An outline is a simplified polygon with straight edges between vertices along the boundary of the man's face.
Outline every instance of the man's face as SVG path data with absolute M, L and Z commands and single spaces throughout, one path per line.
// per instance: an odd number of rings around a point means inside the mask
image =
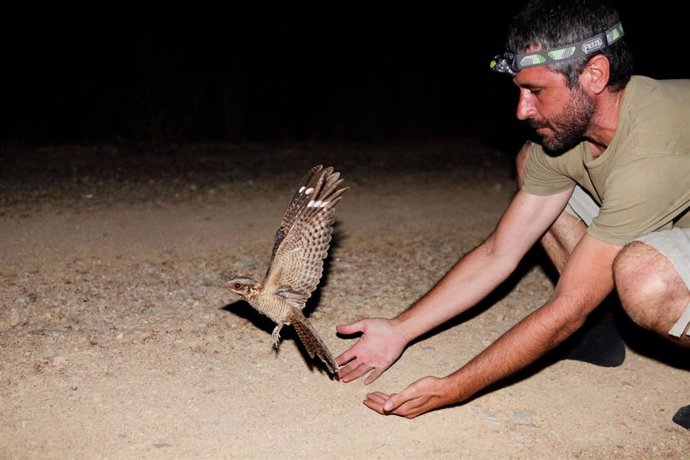
M 543 144 L 549 151 L 560 152 L 573 147 L 582 141 L 595 111 L 594 99 L 578 84 L 571 89 L 567 87 L 565 77 L 545 66 L 537 66 L 519 71 L 513 80 L 520 90 L 520 96 L 516 114 L 518 119 L 528 121 L 542 139 Z

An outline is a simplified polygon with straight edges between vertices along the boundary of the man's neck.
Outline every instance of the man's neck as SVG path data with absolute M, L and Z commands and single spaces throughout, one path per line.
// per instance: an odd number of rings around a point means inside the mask
M 585 137 L 589 143 L 592 156 L 596 158 L 603 154 L 615 136 L 621 106 L 625 90 L 626 89 L 616 92 L 605 91 L 598 96 L 596 101 L 597 109 L 593 117 Z

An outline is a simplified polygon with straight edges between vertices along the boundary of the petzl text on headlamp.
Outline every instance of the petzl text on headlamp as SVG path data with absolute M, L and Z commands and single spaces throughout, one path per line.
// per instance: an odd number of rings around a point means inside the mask
M 495 56 L 490 64 L 490 68 L 494 71 L 514 75 L 520 70 L 530 67 L 553 64 L 576 58 L 593 53 L 613 44 L 624 35 L 622 24 L 618 23 L 613 27 L 605 32 L 574 44 L 556 48 L 543 50 L 527 53 L 515 53 L 511 51 L 507 51 L 500 55 Z

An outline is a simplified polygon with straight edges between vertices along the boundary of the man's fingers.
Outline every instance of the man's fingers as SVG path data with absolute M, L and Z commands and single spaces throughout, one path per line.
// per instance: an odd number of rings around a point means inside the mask
M 343 368 L 339 370 L 338 374 L 342 382 L 348 382 L 356 379 L 370 371 L 372 368 L 366 364 L 355 361 L 356 362 L 352 362 Z
M 407 400 L 399 394 L 392 394 L 390 398 L 385 401 L 382 407 L 384 411 L 389 413 L 394 411 L 396 409 L 403 403 Z
M 382 404 L 374 400 L 369 399 L 365 399 L 362 403 L 370 409 L 382 415 L 385 415 L 384 410 L 383 412 Z
M 367 385 L 375 381 L 386 369 L 382 368 L 373 368 L 372 372 L 368 375 L 364 381 L 364 384 Z
M 375 391 L 377 392 L 371 392 L 366 395 L 366 398 L 371 401 L 381 404 L 383 404 L 388 400 L 389 396 L 389 395 L 386 394 L 379 391 Z
M 356 354 L 352 351 L 352 347 L 336 357 L 336 362 L 339 366 L 343 366 L 347 363 L 351 362 L 352 360 L 356 358 Z
M 364 405 L 380 414 L 385 415 L 385 412 L 383 408 L 384 403 L 390 398 L 387 394 L 380 392 L 373 392 L 367 394 L 365 400 L 363 401 Z
M 398 415 L 407 416 L 405 412 L 409 412 L 409 405 L 405 403 L 411 403 L 414 405 L 413 401 L 418 397 L 418 392 L 414 384 L 412 384 L 400 392 L 391 394 L 387 401 L 384 404 L 383 408 L 386 413 L 394 412 Z M 403 412 L 401 409 L 404 404 L 406 408 Z
M 367 407 L 377 412 L 382 415 L 395 415 L 408 418 L 413 418 L 425 412 L 426 411 L 420 401 L 415 398 L 411 395 L 406 396 L 403 392 L 390 394 L 390 395 L 378 391 L 367 394 L 364 403 Z
M 336 332 L 347 335 L 351 335 L 359 332 L 363 332 L 362 322 L 360 321 L 354 323 L 341 325 L 336 325 Z
M 356 349 L 359 342 L 356 343 L 356 344 L 346 350 L 337 357 L 336 358 L 336 363 L 341 366 L 342 366 L 356 358 Z M 349 335 L 359 332 L 361 329 L 360 322 L 355 323 L 335 326 L 338 333 Z

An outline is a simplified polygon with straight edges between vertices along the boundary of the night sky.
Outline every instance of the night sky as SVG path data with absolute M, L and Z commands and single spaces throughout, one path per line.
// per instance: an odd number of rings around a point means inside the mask
M 519 6 L 502 7 L 492 2 L 472 6 L 472 12 L 455 11 L 460 4 L 372 6 L 361 2 L 314 2 L 300 5 L 208 8 L 199 7 L 131 7 L 113 6 L 25 8 L 4 14 L 2 32 L 2 98 L 0 141 L 41 144 L 135 141 L 157 142 L 322 140 L 330 141 L 447 138 L 473 136 L 497 142 L 525 128 L 513 118 L 518 94 L 508 77 L 492 74 L 487 66 L 492 56 L 502 51 L 507 24 Z M 620 5 L 627 41 L 635 53 L 637 72 L 660 78 L 690 77 L 685 20 L 674 2 L 654 2 L 653 7 Z

